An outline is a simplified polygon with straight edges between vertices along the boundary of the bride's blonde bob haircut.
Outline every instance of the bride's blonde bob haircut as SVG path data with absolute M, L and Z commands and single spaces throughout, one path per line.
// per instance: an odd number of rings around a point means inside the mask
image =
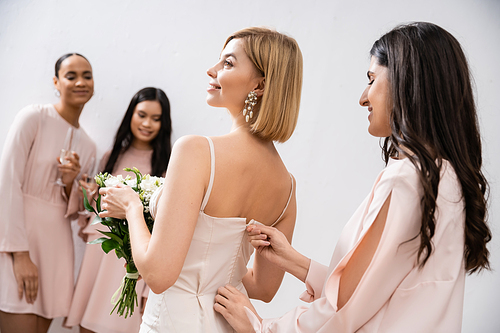
M 254 117 L 249 121 L 251 132 L 265 140 L 285 142 L 290 138 L 296 126 L 299 110 L 301 96 L 303 64 L 301 51 L 295 39 L 268 28 L 256 27 L 250 27 L 236 32 L 225 41 L 224 48 L 232 39 L 240 39 L 247 55 L 253 63 L 258 71 L 265 79 L 263 96 L 258 101 L 254 109 Z

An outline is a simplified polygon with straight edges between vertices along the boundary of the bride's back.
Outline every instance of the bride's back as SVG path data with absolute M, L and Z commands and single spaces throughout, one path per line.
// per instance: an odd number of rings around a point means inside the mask
M 228 38 L 218 62 L 206 72 L 210 78 L 207 101 L 210 106 L 226 108 L 231 115 L 233 130 L 227 135 L 209 138 L 190 136 L 179 138 L 173 148 L 162 194 L 158 202 L 155 226 L 147 247 L 142 271 L 150 273 L 143 277 L 151 288 L 140 332 L 162 331 L 209 332 L 234 332 L 227 322 L 212 310 L 218 287 L 229 284 L 255 299 L 270 301 L 280 286 L 284 272 L 256 253 L 252 268 L 246 269 L 253 248 L 247 240 L 246 225 L 252 220 L 268 225 L 274 224 L 291 241 L 295 222 L 296 210 L 294 183 L 274 146 L 274 142 L 286 142 L 295 130 L 300 102 L 302 79 L 302 56 L 295 39 L 265 28 L 248 28 L 240 31 Z
M 265 224 L 270 225 L 279 217 L 287 203 L 292 189 L 292 179 L 274 146 L 272 142 L 261 140 L 247 132 L 236 131 L 227 135 L 213 138 L 215 157 L 215 174 L 213 186 L 208 203 L 205 209 L 206 214 L 217 217 L 240 217 L 247 218 L 247 221 L 253 219 Z

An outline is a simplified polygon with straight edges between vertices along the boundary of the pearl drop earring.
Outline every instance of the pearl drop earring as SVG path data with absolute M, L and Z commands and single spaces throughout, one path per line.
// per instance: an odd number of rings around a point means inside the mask
M 245 121 L 249 123 L 249 120 L 253 118 L 253 109 L 254 107 L 257 103 L 257 94 L 255 91 L 251 91 L 248 95 L 246 100 L 245 101 L 245 106 L 243 110 L 243 116 L 245 116 Z

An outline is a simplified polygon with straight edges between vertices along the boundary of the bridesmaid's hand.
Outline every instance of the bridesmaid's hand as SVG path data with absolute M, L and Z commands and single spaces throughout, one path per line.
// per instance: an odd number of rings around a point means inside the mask
M 310 259 L 295 250 L 282 232 L 275 228 L 257 224 L 252 224 L 247 227 L 249 241 L 256 250 L 259 255 L 265 258 L 286 272 L 291 274 L 301 281 L 305 282 L 311 261 Z
M 245 307 L 254 313 L 260 322 L 262 322 L 262 318 L 260 318 L 247 296 L 242 293 L 234 287 L 230 285 L 227 285 L 218 289 L 218 293 L 215 298 L 214 310 L 220 313 L 233 328 L 237 333 L 254 333 L 255 331 L 245 311 Z
M 23 252 L 12 252 L 13 262 L 13 266 L 15 278 L 18 286 L 18 291 L 19 299 L 22 299 L 24 293 L 27 303 L 32 304 L 34 303 L 37 297 L 38 287 L 38 270 L 36 265 L 30 259 L 28 250 Z
M 284 270 L 287 265 L 287 261 L 289 261 L 291 252 L 295 251 L 288 241 L 285 235 L 279 230 L 273 227 L 257 224 L 247 226 L 248 237 L 251 244 L 262 257 Z
M 67 193 L 68 195 L 68 188 L 70 192 L 71 190 L 72 184 L 77 175 L 80 173 L 81 167 L 79 161 L 79 156 L 76 152 L 72 151 L 70 155 L 67 157 L 68 163 L 64 164 L 59 164 L 58 168 L 61 174 L 61 178 L 62 182 L 66 185 Z M 58 157 L 57 160 L 60 163 L 60 159 Z
M 101 188 L 98 192 L 102 195 L 101 200 L 101 208 L 106 211 L 99 213 L 99 217 L 111 217 L 125 220 L 127 212 L 137 208 L 142 212 L 143 208 L 142 203 L 137 193 L 130 187 L 119 183 L 118 185 L 108 188 Z
M 274 227 L 270 227 L 258 224 L 257 224 L 247 226 L 247 229 L 249 241 L 259 254 L 260 255 L 283 270 L 293 275 L 304 282 L 307 276 L 310 264 L 310 259 L 301 254 L 292 247 L 283 233 Z
M 78 231 L 78 236 L 82 239 L 84 243 L 87 243 L 88 241 L 88 236 L 90 236 L 86 233 L 82 231 L 86 228 L 84 227 L 80 227 Z
M 87 174 L 84 173 L 81 178 L 79 182 L 79 193 L 83 200 L 83 192 L 82 187 L 86 190 L 87 198 L 90 200 L 97 191 L 98 187 L 98 185 L 94 182 L 88 182 L 89 178 Z

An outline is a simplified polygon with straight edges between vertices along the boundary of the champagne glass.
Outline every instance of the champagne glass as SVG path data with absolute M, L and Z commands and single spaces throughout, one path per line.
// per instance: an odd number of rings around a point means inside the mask
M 87 177 L 84 179 L 83 180 L 88 183 L 91 184 L 95 183 L 95 177 L 97 173 L 98 164 L 95 157 L 93 156 L 92 156 L 89 163 L 89 169 L 88 167 Z M 88 193 L 89 197 L 90 196 L 94 195 L 96 191 L 94 190 Z
M 66 136 L 63 147 L 60 151 L 59 160 L 62 165 L 69 163 L 69 158 L 76 145 L 78 141 L 79 135 L 79 131 L 71 126 L 67 130 Z M 66 185 L 62 181 L 60 174 L 55 183 L 59 186 L 65 187 Z
M 95 175 L 97 174 L 97 170 L 98 166 L 96 159 L 93 155 L 90 159 L 89 166 L 86 175 L 86 177 L 82 177 L 82 180 L 89 184 L 94 184 L 95 182 Z M 96 192 L 97 186 L 96 189 L 91 191 L 87 191 L 87 196 L 89 200 L 91 203 L 91 199 Z M 87 216 L 91 214 L 88 211 L 84 209 L 83 211 L 79 211 L 78 214 Z

